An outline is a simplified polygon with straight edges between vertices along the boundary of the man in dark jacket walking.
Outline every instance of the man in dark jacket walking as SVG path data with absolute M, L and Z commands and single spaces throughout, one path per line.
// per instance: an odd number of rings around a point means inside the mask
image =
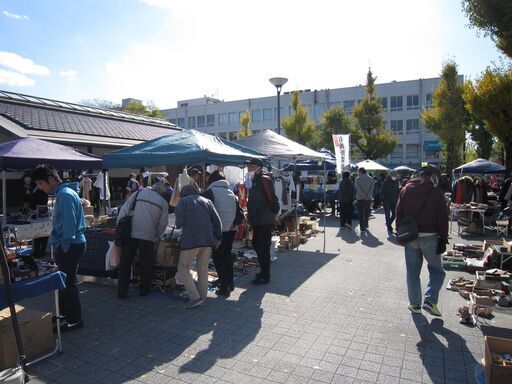
M 389 175 L 385 179 L 382 184 L 380 191 L 384 207 L 386 225 L 388 232 L 393 232 L 393 228 L 392 225 L 396 217 L 396 207 L 399 194 L 398 175 L 396 171 L 391 171 Z
M 397 229 L 403 219 L 410 216 L 415 218 L 418 230 L 418 238 L 405 244 L 405 257 L 407 273 L 407 283 L 409 303 L 408 309 L 415 313 L 421 313 L 422 308 L 433 316 L 442 316 L 437 306 L 439 293 L 444 281 L 445 273 L 442 266 L 441 254 L 445 251 L 448 237 L 448 210 L 442 190 L 437 186 L 440 178 L 440 172 L 438 168 L 430 165 L 423 168 L 417 177 L 409 181 L 405 187 L 401 190 L 397 206 Z M 420 277 L 423 259 L 427 261 L 429 276 L 427 287 L 422 305 L 422 298 Z
M 352 225 L 353 205 L 355 197 L 356 190 L 354 184 L 350 178 L 350 173 L 346 170 L 342 175 L 342 179 L 339 184 L 340 202 L 341 206 L 340 223 L 340 228 L 345 228 L 352 229 Z
M 252 187 L 250 188 L 247 206 L 248 214 L 248 220 L 253 229 L 253 236 L 252 245 L 257 255 L 260 267 L 260 271 L 256 276 L 252 283 L 257 285 L 262 284 L 266 284 L 270 282 L 270 251 L 272 231 L 275 217 L 279 212 L 279 205 L 278 201 L 271 178 L 262 172 L 262 161 L 258 159 L 251 159 L 248 165 L 249 174 L 252 175 Z

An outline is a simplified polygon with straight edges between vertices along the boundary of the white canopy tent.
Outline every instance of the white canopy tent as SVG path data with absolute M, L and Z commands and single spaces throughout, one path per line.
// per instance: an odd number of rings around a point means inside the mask
M 266 129 L 258 133 L 237 141 L 236 143 L 257 151 L 262 153 L 274 160 L 289 160 L 306 159 L 322 161 L 331 159 L 328 155 L 318 152 L 278 134 L 272 130 Z
M 390 169 L 372 160 L 367 159 L 365 160 L 360 162 L 356 164 L 359 168 L 363 167 L 368 171 L 387 171 Z

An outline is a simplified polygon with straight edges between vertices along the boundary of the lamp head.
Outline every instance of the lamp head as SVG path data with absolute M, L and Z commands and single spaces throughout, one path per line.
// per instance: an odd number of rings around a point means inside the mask
M 269 81 L 279 90 L 281 89 L 283 85 L 287 83 L 288 79 L 283 77 L 273 77 L 275 78 L 270 78 Z

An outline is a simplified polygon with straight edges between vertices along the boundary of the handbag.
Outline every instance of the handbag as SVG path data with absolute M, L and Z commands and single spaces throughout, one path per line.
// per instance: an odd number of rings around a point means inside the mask
M 133 217 L 132 213 L 136 205 L 137 198 L 140 190 L 135 194 L 134 200 L 131 206 L 130 211 L 128 215 L 120 219 L 117 224 L 115 238 L 115 245 L 120 246 L 124 245 L 132 241 L 132 237 L 131 239 L 132 221 Z
M 401 244 L 405 244 L 417 239 L 419 234 L 418 229 L 416 217 L 419 216 L 431 192 L 435 187 L 434 187 L 429 190 L 424 199 L 418 211 L 412 216 L 407 216 L 401 220 L 400 224 L 397 228 L 397 241 Z

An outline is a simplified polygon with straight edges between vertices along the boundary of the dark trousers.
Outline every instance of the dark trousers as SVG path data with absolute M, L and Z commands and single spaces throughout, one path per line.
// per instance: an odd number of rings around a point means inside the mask
M 358 200 L 358 212 L 360 229 L 362 230 L 366 230 L 367 229 L 369 225 L 368 223 L 371 210 L 371 200 Z
M 155 243 L 151 241 L 139 239 L 132 239 L 130 242 L 122 246 L 121 258 L 118 275 L 118 294 L 124 297 L 127 293 L 131 276 L 131 267 L 138 250 L 139 252 L 140 284 L 140 290 L 141 294 L 146 294 L 149 290 L 152 277 L 152 267 L 155 255 Z
M 347 224 L 352 225 L 353 206 L 353 202 L 341 202 L 340 225 L 340 227 L 343 227 Z
M 66 274 L 66 288 L 59 291 L 59 307 L 60 305 L 62 315 L 65 316 L 68 323 L 74 323 L 79 321 L 82 319 L 81 312 L 81 307 L 78 289 L 76 283 L 76 278 L 79 262 L 85 253 L 86 245 L 84 242 L 83 244 L 71 244 L 67 252 L 65 252 L 60 245 L 55 249 L 55 260 L 58 266 L 59 270 Z
M 253 236 L 252 245 L 257 255 L 260 267 L 259 277 L 266 279 L 270 277 L 270 251 L 272 231 L 272 225 L 265 226 L 253 226 Z
M 219 285 L 220 289 L 225 290 L 229 289 L 234 288 L 233 275 L 233 259 L 231 254 L 234 238 L 236 231 L 227 231 L 222 233 L 222 240 L 220 245 L 217 249 L 213 250 L 213 259 L 216 271 L 218 275 L 219 281 Z
M 37 259 L 38 258 L 42 258 L 46 256 L 46 250 L 48 241 L 48 237 L 41 237 L 43 238 L 39 238 L 33 239 L 32 246 L 32 256 Z
M 384 208 L 386 224 L 387 228 L 389 229 L 392 225 L 396 217 L 396 207 L 397 201 L 384 201 Z

